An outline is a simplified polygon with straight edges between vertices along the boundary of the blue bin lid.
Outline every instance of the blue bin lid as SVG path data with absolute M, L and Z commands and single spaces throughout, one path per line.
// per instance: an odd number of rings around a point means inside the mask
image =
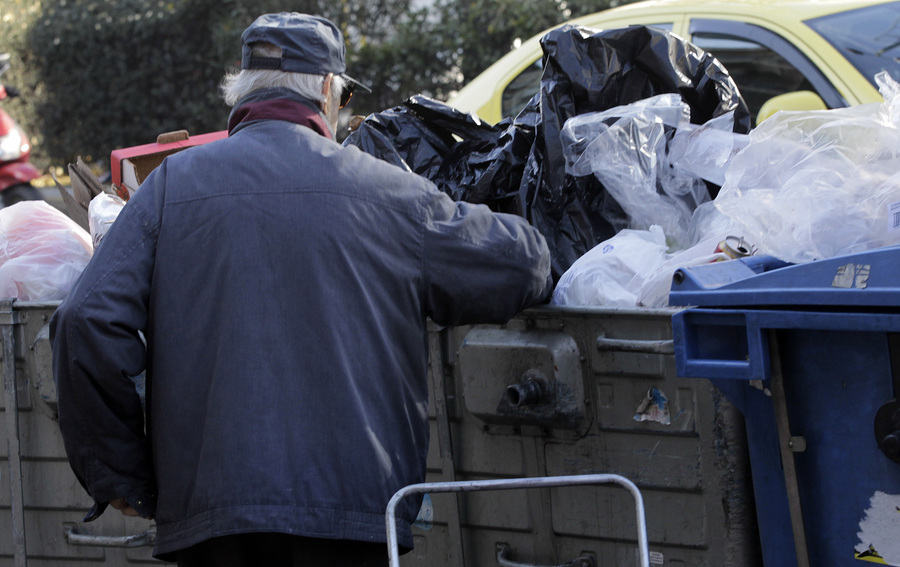
M 846 306 L 856 307 L 900 306 L 900 246 L 891 246 L 854 254 L 800 264 L 789 264 L 770 256 L 754 256 L 678 269 L 674 274 L 668 303 L 673 306 L 707 306 L 711 307 L 762 306 Z

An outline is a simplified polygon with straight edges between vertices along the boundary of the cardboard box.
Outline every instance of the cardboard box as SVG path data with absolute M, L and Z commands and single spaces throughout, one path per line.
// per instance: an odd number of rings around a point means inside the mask
M 191 137 L 186 130 L 159 134 L 155 143 L 114 150 L 111 154 L 111 181 L 116 192 L 122 199 L 127 201 L 153 169 L 159 166 L 166 156 L 190 147 L 203 144 L 226 137 L 227 131 L 220 131 Z

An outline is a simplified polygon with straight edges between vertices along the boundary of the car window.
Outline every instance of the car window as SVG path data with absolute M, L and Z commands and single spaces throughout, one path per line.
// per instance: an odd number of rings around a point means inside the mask
M 504 89 L 501 96 L 501 111 L 503 117 L 515 117 L 540 90 L 540 82 L 543 72 L 542 59 L 540 58 L 510 81 Z M 673 24 L 669 23 L 649 24 L 649 26 L 669 31 L 673 29 Z
M 755 117 L 764 103 L 773 97 L 784 93 L 805 90 L 815 90 L 812 85 L 800 71 L 776 52 L 758 43 L 715 34 L 694 34 L 693 43 L 716 57 L 725 67 L 737 85 L 750 111 L 751 117 Z
M 535 95 L 539 91 L 540 85 L 540 80 L 543 72 L 542 59 L 539 59 L 514 78 L 503 91 L 501 101 L 501 110 L 504 117 L 517 115 Z
M 754 119 L 762 105 L 772 97 L 789 92 L 808 90 L 817 93 L 829 108 L 848 106 L 846 102 L 837 90 L 818 68 L 797 48 L 778 34 L 755 25 L 740 22 L 706 19 L 696 19 L 691 22 L 691 42 L 715 56 L 725 67 L 736 83 Z
M 874 76 L 883 70 L 887 70 L 895 80 L 900 80 L 900 8 L 900 2 L 890 2 L 885 4 L 852 10 L 824 17 L 808 20 L 805 23 L 822 36 L 839 51 L 875 86 Z

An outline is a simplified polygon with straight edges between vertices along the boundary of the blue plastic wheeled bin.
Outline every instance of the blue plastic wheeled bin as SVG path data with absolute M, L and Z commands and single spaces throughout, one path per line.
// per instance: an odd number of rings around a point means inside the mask
M 766 567 L 851 566 L 868 562 L 900 566 L 900 273 L 900 248 L 892 247 L 805 264 L 789 265 L 767 256 L 752 257 L 682 269 L 675 273 L 670 295 L 670 305 L 696 306 L 673 315 L 673 330 L 678 376 L 711 379 L 745 415 L 761 543 Z

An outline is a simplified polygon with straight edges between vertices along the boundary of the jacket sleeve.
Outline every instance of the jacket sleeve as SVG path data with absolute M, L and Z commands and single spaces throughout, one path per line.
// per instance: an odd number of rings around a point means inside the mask
M 146 349 L 142 334 L 146 330 L 149 293 L 161 207 L 153 184 L 158 169 L 126 205 L 102 241 L 78 281 L 55 313 L 51 323 L 54 374 L 57 382 L 59 425 L 70 464 L 78 479 L 95 501 L 91 519 L 100 514 L 111 499 L 123 498 L 144 517 L 152 517 L 155 512 L 155 484 L 149 445 L 144 425 L 144 411 L 134 380 L 145 368 Z
M 552 290 L 552 281 L 549 249 L 543 236 L 523 218 L 513 215 L 493 212 L 486 206 L 454 201 L 437 190 L 429 194 L 430 206 L 425 228 L 425 254 L 426 300 L 431 318 L 440 325 L 453 325 L 483 323 L 504 323 L 521 310 L 547 300 Z

